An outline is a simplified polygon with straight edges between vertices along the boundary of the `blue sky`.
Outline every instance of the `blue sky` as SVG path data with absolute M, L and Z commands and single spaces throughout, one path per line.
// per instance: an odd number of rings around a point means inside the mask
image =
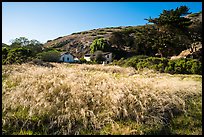
M 54 39 L 60 36 L 68 35 L 72 33 L 77 32 L 99 28 L 121 26 L 131 26 L 144 25 L 148 22 L 143 18 L 149 18 L 150 16 L 153 18 L 158 17 L 159 15 L 164 9 L 169 10 L 184 5 L 188 6 L 190 8 L 190 12 L 197 12 L 202 11 L 202 2 L 2 2 L 2 42 L 9 44 L 9 40 L 21 37 L 25 37 L 30 40 L 35 39 L 43 43 L 44 43 L 48 40 Z

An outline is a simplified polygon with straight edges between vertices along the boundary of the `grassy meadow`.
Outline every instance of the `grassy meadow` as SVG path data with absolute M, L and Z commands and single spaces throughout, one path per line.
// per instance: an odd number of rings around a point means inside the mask
M 96 134 L 105 135 L 126 134 L 130 135 L 165 134 L 198 135 L 202 135 L 202 75 L 173 75 L 165 73 L 159 73 L 152 70 L 146 69 L 138 71 L 131 67 L 127 68 L 117 66 L 74 64 L 66 64 L 52 63 L 53 67 L 45 67 L 27 63 L 20 65 L 2 65 L 2 134 L 14 134 L 43 135 L 47 134 L 56 135 L 81 134 Z

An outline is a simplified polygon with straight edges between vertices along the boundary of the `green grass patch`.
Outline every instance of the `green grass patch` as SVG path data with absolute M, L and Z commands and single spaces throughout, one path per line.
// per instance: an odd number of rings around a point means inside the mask
M 173 134 L 184 135 L 202 135 L 202 96 L 195 96 L 195 97 L 187 99 L 186 100 L 186 109 L 187 111 L 185 115 L 178 116 L 173 119 L 172 119 L 170 128 Z

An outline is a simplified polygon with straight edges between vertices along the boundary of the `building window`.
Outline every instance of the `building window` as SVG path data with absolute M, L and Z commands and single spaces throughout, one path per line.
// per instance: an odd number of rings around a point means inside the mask
M 69 58 L 67 58 L 67 61 L 69 61 Z
M 109 58 L 109 55 L 107 55 L 107 58 Z

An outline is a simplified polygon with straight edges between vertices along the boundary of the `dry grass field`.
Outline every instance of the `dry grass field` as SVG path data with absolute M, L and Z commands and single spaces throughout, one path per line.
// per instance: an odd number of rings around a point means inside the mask
M 60 134 L 64 135 L 71 134 L 134 134 L 138 135 L 149 134 L 202 134 L 202 75 L 172 75 L 164 73 L 158 73 L 151 70 L 136 71 L 132 68 L 124 68 L 116 66 L 91 65 L 79 64 L 64 64 L 52 63 L 55 67 L 46 67 L 29 64 L 18 65 L 2 65 L 2 128 L 3 134 L 49 134 L 56 135 Z

